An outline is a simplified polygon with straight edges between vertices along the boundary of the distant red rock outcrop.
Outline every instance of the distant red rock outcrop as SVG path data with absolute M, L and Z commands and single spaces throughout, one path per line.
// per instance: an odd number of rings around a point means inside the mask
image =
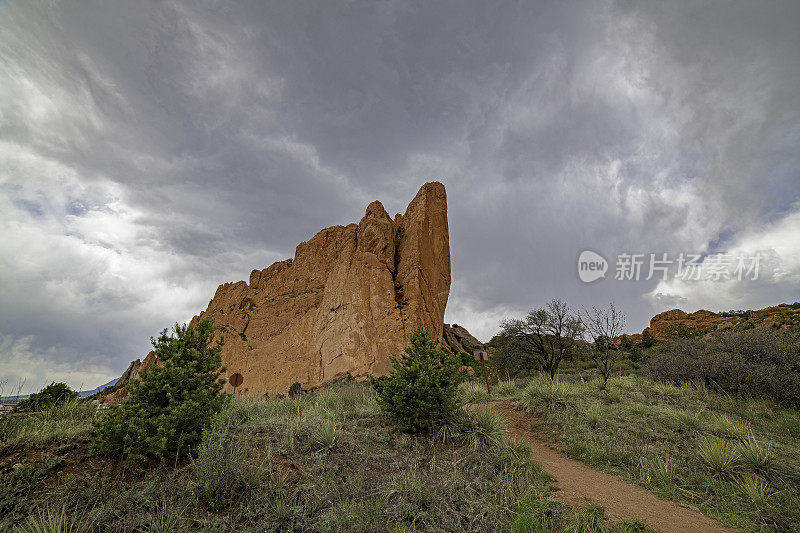
M 722 331 L 748 329 L 762 327 L 769 327 L 775 329 L 783 329 L 800 326 L 800 306 L 783 304 L 758 310 L 726 313 L 716 313 L 705 310 L 699 310 L 693 313 L 687 313 L 679 309 L 674 309 L 657 314 L 650 321 L 650 325 L 643 330 L 642 334 L 647 331 L 657 340 L 663 340 L 669 337 L 688 333 L 692 335 L 709 335 Z M 642 339 L 640 334 L 628 335 L 634 342 L 638 342 Z

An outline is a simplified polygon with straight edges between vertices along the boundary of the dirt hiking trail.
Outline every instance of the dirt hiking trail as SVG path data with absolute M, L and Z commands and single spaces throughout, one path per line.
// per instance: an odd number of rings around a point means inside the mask
M 531 460 L 537 463 L 549 474 L 555 478 L 556 491 L 553 495 L 563 502 L 576 506 L 584 505 L 586 499 L 604 507 L 610 520 L 638 520 L 664 533 L 693 532 L 734 532 L 739 530 L 724 527 L 716 521 L 698 512 L 661 499 L 644 489 L 627 482 L 613 475 L 596 470 L 581 462 L 570 458 L 561 452 L 554 450 L 535 438 L 530 429 L 533 420 L 507 400 L 491 402 L 491 409 L 506 421 L 511 437 L 524 439 L 531 447 Z

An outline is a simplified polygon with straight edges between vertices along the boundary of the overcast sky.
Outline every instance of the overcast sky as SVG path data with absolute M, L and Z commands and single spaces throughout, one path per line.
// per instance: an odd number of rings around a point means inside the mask
M 484 341 L 497 332 L 498 322 L 559 296 L 576 308 L 615 302 L 628 315 L 628 331 L 641 331 L 654 313 L 670 308 L 747 309 L 800 299 L 800 2 L 412 2 L 66 1 L 0 0 L 0 377 L 8 390 L 24 379 L 27 393 L 56 378 L 87 390 L 118 376 L 131 360 L 149 351 L 149 336 L 204 309 L 219 283 L 247 279 L 250 271 L 294 255 L 294 247 L 323 227 L 359 221 L 368 202 L 379 198 L 390 213 L 402 212 L 422 183 L 436 179 L 447 186 L 453 277 L 445 321 L 462 324 Z M 739 252 L 763 254 L 758 279 L 680 281 L 671 269 L 668 279 L 615 280 L 616 257 L 622 252 L 652 254 Z M 578 278 L 577 257 L 589 248 L 609 262 L 607 277 L 585 284 Z

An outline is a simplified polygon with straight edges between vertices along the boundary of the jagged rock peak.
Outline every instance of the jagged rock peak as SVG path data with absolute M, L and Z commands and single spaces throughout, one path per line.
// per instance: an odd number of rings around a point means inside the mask
M 228 375 L 238 371 L 244 376 L 243 391 L 248 394 L 284 392 L 297 380 L 306 388 L 316 387 L 341 375 L 381 375 L 389 371 L 389 353 L 399 353 L 408 343 L 409 331 L 419 323 L 427 323 L 438 337 L 443 334 L 443 319 L 450 288 L 450 258 L 446 192 L 442 183 L 430 182 L 422 186 L 403 214 L 392 219 L 379 201 L 371 202 L 359 224 L 327 227 L 296 247 L 294 258 L 278 262 L 262 270 L 253 270 L 248 282 L 225 283 L 219 286 L 207 309 L 193 319 L 193 324 L 201 317 L 211 317 L 224 334 L 223 361 Z

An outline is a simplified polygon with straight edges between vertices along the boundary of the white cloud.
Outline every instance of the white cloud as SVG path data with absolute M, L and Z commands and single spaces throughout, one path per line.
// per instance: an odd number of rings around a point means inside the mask
M 735 258 L 742 256 L 745 260 L 745 269 L 758 266 L 758 271 L 744 272 L 741 280 L 736 275 L 727 279 L 703 279 L 695 281 L 675 277 L 661 282 L 648 296 L 660 308 L 670 308 L 680 301 L 680 307 L 689 310 L 704 308 L 714 311 L 747 308 L 755 308 L 782 303 L 790 303 L 799 296 L 800 278 L 800 204 L 796 204 L 792 211 L 773 223 L 759 229 L 753 229 L 737 237 L 722 253 L 729 253 Z M 702 263 L 706 269 L 713 259 L 713 254 L 703 258 Z M 755 263 L 753 259 L 757 254 L 761 258 Z M 735 269 L 737 260 L 730 266 Z

